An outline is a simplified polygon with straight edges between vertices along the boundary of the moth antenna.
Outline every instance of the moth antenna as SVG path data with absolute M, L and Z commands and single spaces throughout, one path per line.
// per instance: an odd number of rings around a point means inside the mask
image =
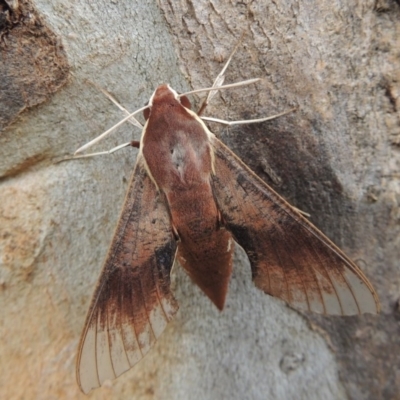
M 282 116 L 286 115 L 298 109 L 297 108 L 297 107 L 294 108 L 289 110 L 272 116 L 262 118 L 246 120 L 233 121 L 229 121 L 216 118 L 208 117 L 200 117 L 201 119 L 206 121 L 220 123 L 228 126 L 244 124 L 258 123 L 266 121 L 275 119 Z
M 217 91 L 225 89 L 234 88 L 247 85 L 261 81 L 261 78 L 255 78 L 247 80 L 238 82 L 231 84 L 221 86 L 217 87 L 219 88 L 213 87 L 198 89 L 184 93 L 180 94 L 177 96 L 178 98 L 192 94 L 203 92 L 208 92 L 213 90 Z
M 149 107 L 149 105 L 147 105 L 143 107 L 128 115 L 112 127 L 107 130 L 97 137 L 84 145 L 75 151 L 74 155 L 80 153 L 97 143 L 118 127 L 124 123 L 128 120 L 133 116 L 141 112 Z
M 114 104 L 127 115 L 131 113 L 121 105 L 111 94 L 101 87 L 94 82 L 87 80 L 87 82 L 93 86 L 102 93 Z M 143 130 L 143 126 L 136 118 L 132 117 L 127 121 L 129 122 L 133 125 Z
M 224 81 L 225 77 L 225 73 L 233 57 L 242 41 L 243 35 L 244 37 L 244 32 L 243 32 L 238 42 L 231 53 L 221 71 L 217 76 L 214 81 L 212 86 L 213 88 L 220 87 L 221 87 Z M 214 90 L 216 91 L 210 91 L 208 95 L 204 100 L 202 103 L 197 115 L 201 115 L 207 106 L 211 101 L 212 98 L 214 97 L 218 90 Z
M 84 145 L 77 149 L 74 154 L 75 155 L 82 152 L 100 141 L 109 134 L 132 117 L 137 114 L 141 112 L 149 107 L 149 104 L 143 107 L 128 115 L 112 127 L 107 130 L 100 135 Z M 255 83 L 261 80 L 260 78 L 255 78 L 235 83 L 218 87 L 219 88 L 207 88 L 194 90 L 189 92 L 178 95 L 178 98 L 186 95 L 214 90 L 219 90 L 238 87 Z

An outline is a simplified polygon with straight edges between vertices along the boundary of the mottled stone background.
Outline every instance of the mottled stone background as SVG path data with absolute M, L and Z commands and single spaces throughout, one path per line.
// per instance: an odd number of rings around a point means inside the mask
M 259 85 L 223 92 L 215 98 L 206 115 L 233 120 L 270 115 L 298 106 L 297 112 L 269 123 L 229 129 L 212 126 L 224 141 L 265 180 L 297 207 L 311 214 L 311 220 L 359 263 L 378 291 L 383 305 L 381 315 L 342 318 L 302 315 L 260 292 L 251 283 L 250 266 L 239 248 L 225 311 L 220 314 L 177 266 L 173 275 L 175 294 L 182 307 L 153 350 L 132 370 L 89 395 L 94 399 L 400 399 L 400 267 L 400 4 L 394 0 L 336 1 L 208 1 L 56 0 L 0 0 L 0 141 L 0 397 L 4 399 L 83 399 L 75 381 L 76 351 L 88 304 L 115 226 L 137 152 L 129 148 L 110 156 L 57 164 L 53 163 L 117 122 L 123 115 L 90 82 L 105 88 L 131 111 L 144 105 L 157 85 L 166 81 L 179 91 L 210 85 L 242 33 L 246 33 L 227 75 L 227 82 L 254 77 L 264 78 Z M 140 131 L 128 125 L 94 148 L 96 152 L 139 137 Z

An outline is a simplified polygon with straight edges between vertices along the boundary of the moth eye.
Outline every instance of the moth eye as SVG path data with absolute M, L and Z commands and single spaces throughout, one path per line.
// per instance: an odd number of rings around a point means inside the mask
M 183 106 L 188 109 L 191 109 L 191 104 L 189 100 L 186 96 L 182 96 L 181 98 L 180 96 L 180 101 Z
M 143 115 L 146 121 L 147 119 L 148 121 L 149 115 L 150 117 L 151 108 L 149 107 L 143 110 Z

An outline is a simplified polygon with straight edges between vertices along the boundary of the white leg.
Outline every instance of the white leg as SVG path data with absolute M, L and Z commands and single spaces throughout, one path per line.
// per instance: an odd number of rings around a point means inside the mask
M 67 157 L 60 160 L 55 163 L 58 163 L 71 160 L 85 158 L 89 158 L 94 157 L 100 155 L 106 155 L 111 154 L 123 148 L 131 146 L 134 147 L 139 147 L 139 142 L 135 141 L 131 141 L 117 146 L 109 150 L 105 151 L 98 152 L 81 155 L 75 155 L 71 157 Z
M 74 155 L 78 155 L 77 154 L 82 152 L 101 140 L 118 127 L 124 123 L 128 120 L 133 116 L 141 112 L 145 109 L 149 107 L 147 105 L 143 107 L 128 115 L 112 127 L 91 141 L 87 143 L 75 151 Z
M 112 95 L 102 88 L 95 83 L 89 80 L 86 81 L 89 83 L 102 93 L 113 103 L 121 110 L 127 115 L 128 115 L 132 114 L 127 110 L 119 103 L 116 100 Z M 129 122 L 133 125 L 139 127 L 137 128 L 143 129 L 143 126 L 136 118 L 132 117 L 127 121 Z
M 296 110 L 297 110 L 297 108 L 293 108 L 293 109 L 271 116 L 257 119 L 245 120 L 233 121 L 229 121 L 216 118 L 209 117 L 205 117 L 201 116 L 200 118 L 203 120 L 213 122 L 220 123 L 229 126 L 244 124 L 258 123 L 270 120 L 272 120 L 290 113 Z
M 199 112 L 200 114 L 218 90 L 238 87 L 254 83 L 259 81 L 262 79 L 257 78 L 222 86 L 224 79 L 225 72 L 229 64 L 241 41 L 240 39 L 224 66 L 222 70 L 215 80 L 211 88 L 200 89 L 192 91 L 179 95 L 178 97 L 184 96 L 195 93 L 204 92 L 210 92 L 202 106 L 202 108 Z M 143 107 L 130 114 L 122 105 L 121 105 L 107 92 L 92 82 L 88 81 L 105 95 L 116 105 L 128 115 L 112 127 L 94 139 L 77 149 L 74 154 L 76 159 L 77 154 L 81 153 L 101 140 L 125 122 L 129 120 L 134 125 L 142 128 L 142 125 L 133 116 L 147 108 L 148 106 Z M 102 151 L 93 155 L 104 154 Z
M 217 88 L 222 86 L 225 78 L 225 74 L 226 70 L 228 67 L 241 42 L 243 35 L 242 35 L 240 39 L 231 53 L 229 57 L 221 71 L 215 79 L 212 88 Z M 203 102 L 197 114 L 200 115 L 202 114 L 206 107 L 210 102 L 213 97 L 214 97 L 218 90 L 214 90 L 216 91 L 210 91 L 208 95 Z
M 150 107 L 147 105 L 143 107 L 128 115 L 112 127 L 107 130 L 100 135 L 84 145 L 77 149 L 74 154 L 75 155 L 82 152 L 100 141 L 105 137 L 132 117 L 137 114 Z M 234 88 L 250 84 L 255 83 L 261 80 L 260 78 L 256 78 L 248 80 L 239 82 L 227 85 L 221 86 L 216 90 L 226 89 L 230 88 Z M 182 94 L 178 95 L 178 97 L 186 96 L 186 95 L 190 94 L 215 90 L 215 88 L 206 88 L 204 89 L 199 89 L 195 90 Z
M 75 151 L 74 155 L 76 155 L 87 149 L 104 138 L 106 136 L 126 121 L 130 122 L 133 125 L 143 130 L 143 125 L 133 116 L 148 107 L 147 106 L 138 110 L 133 113 L 131 113 L 127 110 L 120 104 L 116 100 L 114 97 L 105 90 L 93 82 L 89 80 L 86 81 L 100 91 L 112 102 L 121 110 L 128 116 L 111 128 L 100 135 Z M 96 155 L 104 153 L 100 152 L 98 153 L 90 153 Z M 104 154 L 108 154 L 107 152 Z
M 203 92 L 217 91 L 225 89 L 234 88 L 247 85 L 261 81 L 261 78 L 254 78 L 252 79 L 251 79 L 234 83 L 221 86 L 217 87 L 219 88 L 213 87 L 205 88 L 193 90 L 185 93 L 179 94 L 178 97 L 186 96 L 192 94 Z

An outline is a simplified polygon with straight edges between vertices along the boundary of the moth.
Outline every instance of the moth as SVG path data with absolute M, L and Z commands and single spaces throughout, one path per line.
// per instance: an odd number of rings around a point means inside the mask
M 254 173 L 208 129 L 200 115 L 214 92 L 230 86 L 222 86 L 223 77 L 230 58 L 214 84 L 199 113 L 192 111 L 189 99 L 165 84 L 156 89 L 144 110 L 145 123 L 140 142 L 129 143 L 139 148 L 136 164 L 119 221 L 88 312 L 78 351 L 77 364 L 77 381 L 83 392 L 87 393 L 109 379 L 114 379 L 135 365 L 149 351 L 179 308 L 170 287 L 170 274 L 174 259 L 178 261 L 191 278 L 219 310 L 223 310 L 232 268 L 232 256 L 235 243 L 243 248 L 250 261 L 254 284 L 265 293 L 283 300 L 296 309 L 326 314 L 347 315 L 379 312 L 379 301 L 376 292 L 359 267 L 297 210 L 289 204 Z

